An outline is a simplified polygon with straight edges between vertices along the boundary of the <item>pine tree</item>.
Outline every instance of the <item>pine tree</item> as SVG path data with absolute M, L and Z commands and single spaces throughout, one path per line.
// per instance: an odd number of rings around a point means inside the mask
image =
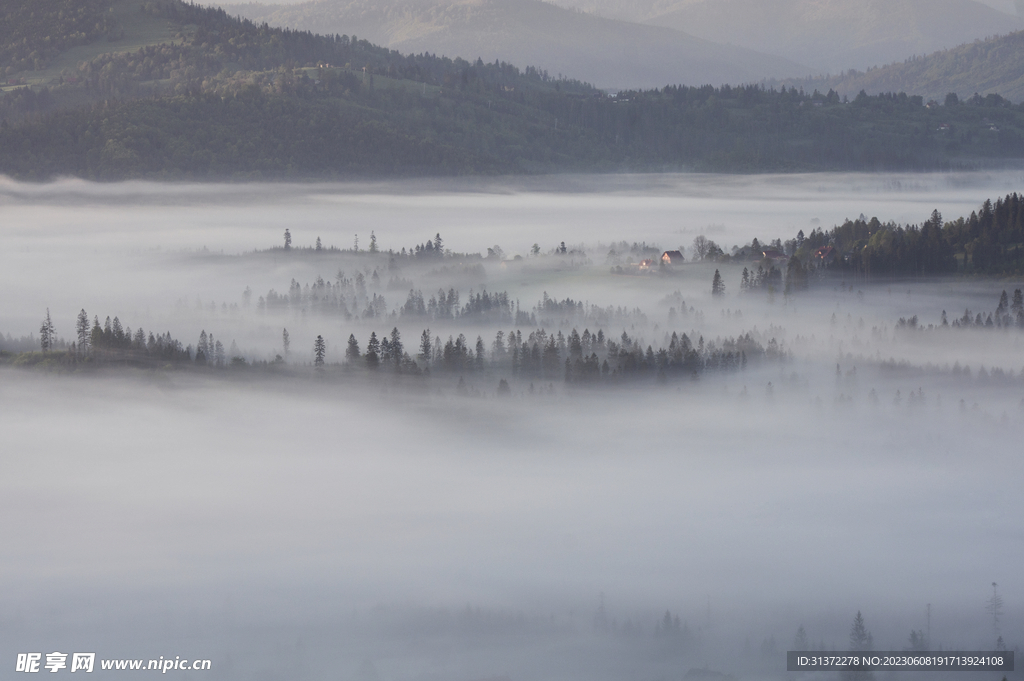
M 430 331 L 429 328 L 423 331 L 421 335 L 419 358 L 425 363 L 429 363 L 433 354 L 433 347 L 430 335 Z
M 1000 622 L 1003 610 L 1003 601 L 997 590 L 997 583 L 992 582 L 993 594 L 986 604 L 986 611 L 988 611 L 992 618 L 994 634 L 998 637 L 1000 636 Z
M 319 252 L 322 251 L 322 243 L 320 237 L 318 236 L 315 243 L 315 251 Z
M 195 363 L 199 365 L 205 365 L 209 356 L 208 347 L 208 339 L 205 330 L 203 330 L 200 336 L 195 355 Z
M 361 357 L 361 353 L 357 339 L 355 338 L 354 334 L 350 334 L 348 341 L 346 352 L 346 360 L 350 362 L 355 362 Z
M 390 344 L 391 358 L 394 364 L 399 365 L 401 362 L 404 352 L 404 347 L 401 341 L 400 333 L 396 327 L 394 327 L 390 335 Z
M 380 344 L 374 331 L 371 334 L 367 346 L 365 357 L 367 364 L 370 368 L 376 368 L 379 364 Z
M 1008 313 L 1009 305 L 1009 298 L 1006 291 L 1003 290 L 1000 297 L 995 314 L 995 324 L 999 326 L 1007 325 L 1011 323 L 1010 317 Z
M 83 354 L 87 352 L 89 346 L 90 336 L 90 326 L 87 314 L 83 308 L 77 317 L 76 324 L 77 348 L 79 353 Z
M 496 362 L 501 360 L 505 354 L 505 349 L 504 332 L 499 329 L 496 333 L 495 339 L 492 345 L 492 357 Z
M 720 296 L 724 295 L 725 287 L 722 278 L 718 269 L 716 269 L 714 275 L 712 285 L 712 294 L 715 296 Z
M 871 634 L 866 629 L 863 618 L 860 612 L 858 611 L 851 629 L 849 648 L 850 651 L 869 651 L 873 649 L 873 640 Z M 840 681 L 873 681 L 874 677 L 873 673 L 861 671 L 843 671 L 840 675 Z
M 809 642 L 803 625 L 801 624 L 798 629 L 794 639 L 793 650 L 798 651 L 807 651 L 809 648 Z
M 370 244 L 369 248 L 369 252 L 374 254 L 378 252 L 377 239 L 373 230 L 371 230 Z
M 290 250 L 292 241 L 290 230 L 286 228 L 284 235 L 284 250 Z
M 858 611 L 851 629 L 850 638 L 850 651 L 869 651 L 872 647 L 872 638 L 870 633 L 866 629 L 862 615 L 860 611 Z
M 290 349 L 290 337 L 288 332 L 286 328 L 284 328 L 282 334 L 283 350 L 286 358 L 288 356 Z
M 314 363 L 315 367 L 319 370 L 323 370 L 326 351 L 326 345 L 322 335 L 318 335 L 314 344 L 314 354 L 315 358 Z
M 802 290 L 807 288 L 807 273 L 801 261 L 795 255 L 790 258 L 788 263 L 786 276 L 785 289 L 787 293 L 796 290 Z
M 98 316 L 94 316 L 93 325 L 90 334 L 89 344 L 93 348 L 102 347 L 104 344 L 104 335 L 103 330 L 98 321 Z
M 48 307 L 46 311 L 46 316 L 42 322 L 40 328 L 40 340 L 41 350 L 44 352 L 52 351 L 55 340 L 55 331 Z

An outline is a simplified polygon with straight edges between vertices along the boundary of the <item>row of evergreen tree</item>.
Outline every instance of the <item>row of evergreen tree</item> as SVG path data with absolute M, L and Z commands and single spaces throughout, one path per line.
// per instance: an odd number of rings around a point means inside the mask
M 877 218 L 849 220 L 825 233 L 818 229 L 807 238 L 803 256 L 810 257 L 815 249 L 832 245 L 840 256 L 826 262 L 827 266 L 843 272 L 857 273 L 867 277 L 932 276 L 960 272 L 987 274 L 1018 275 L 1024 272 L 1024 195 L 1012 193 L 995 201 L 987 200 L 968 216 L 945 222 L 937 210 L 920 225 L 899 225 L 891 222 L 882 224 Z
M 464 334 L 450 335 L 446 341 L 423 329 L 417 350 L 409 354 L 399 332 L 397 327 L 380 338 L 372 331 L 363 351 L 353 333 L 349 337 L 343 361 L 348 367 L 417 375 L 432 371 L 453 373 L 498 372 L 521 377 L 584 384 L 605 380 L 656 376 L 660 381 L 673 376 L 695 376 L 706 371 L 743 370 L 749 361 L 786 359 L 787 354 L 773 338 L 764 346 L 749 333 L 706 343 L 702 335 L 695 344 L 686 333 L 666 335 L 667 345 L 657 349 L 624 331 L 618 341 L 607 338 L 603 330 L 549 333 L 542 328 L 523 334 L 522 330 L 497 331 L 489 349 L 480 335 L 472 345 Z M 199 366 L 247 365 L 233 340 L 229 351 L 221 341 L 203 329 L 195 346 L 182 344 L 168 333 L 161 334 L 147 333 L 140 327 L 134 331 L 115 316 L 100 323 L 98 316 L 91 321 L 83 308 L 75 319 L 76 341 L 61 347 L 73 361 L 144 363 L 188 363 Z M 40 348 L 44 354 L 58 350 L 56 332 L 48 310 L 40 329 Z M 327 341 L 318 334 L 313 347 L 314 365 L 319 369 L 327 368 Z M 282 341 L 285 357 L 290 355 L 290 334 L 283 328 Z M 279 354 L 277 362 L 285 361 Z
M 672 333 L 666 346 L 657 348 L 623 332 L 619 341 L 607 339 L 602 329 L 593 335 L 587 328 L 581 335 L 575 328 L 567 336 L 560 331 L 551 334 L 542 329 L 531 331 L 524 337 L 522 330 L 498 331 L 489 349 L 480 335 L 472 344 L 463 333 L 444 340 L 423 329 L 417 351 L 411 355 L 405 347 L 396 326 L 390 334 L 380 337 L 372 331 L 363 351 L 354 334 L 349 335 L 345 352 L 345 365 L 372 370 L 389 369 L 398 373 L 420 373 L 433 370 L 453 373 L 500 372 L 516 376 L 580 384 L 631 377 L 654 376 L 661 380 L 674 376 L 681 377 L 695 376 L 706 371 L 744 370 L 750 361 L 783 360 L 789 355 L 774 338 L 764 346 L 749 333 L 705 343 L 703 336 L 694 344 L 687 334 Z M 326 365 L 326 358 L 318 356 L 318 366 Z
M 91 321 L 83 308 L 75 319 L 75 339 L 69 344 L 58 337 L 48 309 L 40 327 L 39 347 L 43 354 L 61 351 L 64 355 L 63 359 L 72 362 L 143 364 L 168 364 L 193 363 L 200 366 L 209 365 L 224 366 L 231 356 L 244 362 L 236 345 L 232 340 L 230 355 L 220 340 L 203 330 L 196 345 L 185 345 L 168 332 L 147 334 L 142 327 L 132 330 L 130 326 L 123 325 L 118 317 L 107 316 L 102 326 L 97 315 Z
M 951 323 L 945 310 L 941 313 L 940 327 L 969 328 L 995 328 L 1006 329 L 1013 328 L 1024 329 L 1024 292 L 1020 289 L 1015 289 L 1011 300 L 1006 291 L 1002 291 L 995 311 L 985 315 L 979 312 L 975 314 L 968 308 L 961 317 L 953 319 Z M 918 317 L 915 315 L 909 318 L 900 318 L 896 325 L 899 330 L 912 330 L 920 328 Z
M 558 300 L 543 292 L 541 300 L 529 311 L 520 309 L 519 300 L 513 300 L 507 291 L 494 292 L 470 290 L 464 301 L 460 292 L 453 287 L 441 288 L 427 299 L 421 289 L 410 288 L 403 306 L 391 311 L 383 293 L 378 293 L 382 281 L 376 268 L 368 279 L 361 271 L 350 278 L 340 269 L 334 283 L 321 277 L 304 286 L 292 279 L 287 293 L 280 294 L 274 289 L 259 297 L 255 305 L 258 312 L 294 312 L 317 314 L 344 319 L 407 318 L 413 320 L 443 321 L 458 320 L 484 324 L 507 324 L 521 326 L 591 324 L 603 326 L 645 324 L 648 318 L 640 309 L 609 306 L 604 308 L 569 298 Z M 410 283 L 404 280 L 393 279 L 388 286 L 399 283 Z M 252 294 L 248 289 L 243 295 L 243 300 L 248 301 Z

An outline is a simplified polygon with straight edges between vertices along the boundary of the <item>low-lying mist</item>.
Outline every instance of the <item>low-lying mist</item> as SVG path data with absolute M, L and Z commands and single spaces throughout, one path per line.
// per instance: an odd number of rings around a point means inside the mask
M 701 668 L 741 678 L 782 678 L 786 649 L 847 650 L 854 616 L 861 612 L 877 649 L 902 650 L 920 633 L 933 650 L 1016 648 L 1021 643 L 1021 439 L 1024 434 L 1024 331 L 1013 316 L 1018 279 L 848 280 L 821 272 L 805 290 L 740 289 L 742 263 L 693 262 L 691 242 L 704 233 L 724 246 L 783 237 L 865 213 L 883 219 L 922 221 L 936 207 L 951 219 L 1020 182 L 1014 174 L 736 177 L 558 178 L 539 185 L 195 186 L 54 184 L 1 186 L 0 320 L 1 549 L 0 664 L 12 663 L 18 652 L 96 651 L 99 658 L 211 658 L 211 672 L 172 672 L 185 679 L 679 679 Z M 687 257 L 683 265 L 636 264 L 680 246 Z M 48 352 L 38 352 L 46 314 L 55 328 Z M 370 336 L 387 343 L 370 359 Z M 438 236 L 448 256 L 431 255 Z M 712 293 L 717 269 L 725 291 Z

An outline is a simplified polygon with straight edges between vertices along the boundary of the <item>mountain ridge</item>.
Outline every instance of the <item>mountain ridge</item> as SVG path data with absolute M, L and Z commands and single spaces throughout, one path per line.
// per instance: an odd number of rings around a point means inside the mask
M 977 94 L 981 96 L 998 95 L 1014 102 L 1024 102 L 1024 30 L 1009 34 L 962 45 L 928 55 L 863 71 L 848 71 L 840 75 L 815 78 L 791 79 L 769 83 L 800 87 L 809 90 L 833 90 L 842 96 L 852 97 L 862 90 L 870 94 L 885 92 L 906 92 L 942 102 L 948 93 L 955 93 L 960 100 Z
M 812 66 L 822 72 L 838 72 L 853 68 L 860 70 L 954 47 L 964 43 L 1024 28 L 1024 19 L 975 0 L 774 0 L 770 3 L 759 0 L 634 0 L 626 4 L 615 0 L 552 0 L 563 6 L 573 6 L 605 16 L 683 30 L 694 36 L 720 43 L 736 44 Z
M 857 96 L 847 105 L 836 93 L 810 95 L 795 88 L 684 86 L 625 90 L 611 96 L 583 82 L 508 63 L 401 53 L 352 36 L 281 29 L 228 16 L 225 11 L 172 0 L 147 0 L 140 11 L 73 46 L 32 63 L 52 75 L 46 82 L 15 85 L 0 98 L 0 173 L 40 181 L 67 175 L 105 181 L 137 178 L 212 180 L 348 178 L 474 174 L 641 171 L 782 172 L 826 170 L 932 170 L 1015 163 L 1024 158 L 1024 109 L 997 97 L 973 98 L 961 105 L 929 107 L 920 96 Z M 46 43 L 57 23 L 43 24 L 5 43 L 18 53 L 1 66 L 6 72 L 27 46 Z M 93 0 L 85 23 L 98 21 L 117 0 Z M 91 56 L 69 66 L 68 55 L 86 47 Z M 24 5 L 40 1 L 51 9 L 71 0 L 11 0 Z M 132 50 L 148 33 L 151 42 Z
M 662 86 L 668 84 L 714 85 L 757 82 L 765 78 L 799 76 L 813 72 L 809 67 L 743 47 L 725 46 L 673 29 L 619 21 L 568 10 L 540 0 L 403 0 L 385 5 L 369 0 L 317 0 L 291 5 L 221 5 L 226 11 L 255 21 L 288 28 L 357 35 L 390 48 L 412 53 L 427 52 L 468 59 L 501 60 L 543 68 L 552 73 L 560 73 L 610 89 Z

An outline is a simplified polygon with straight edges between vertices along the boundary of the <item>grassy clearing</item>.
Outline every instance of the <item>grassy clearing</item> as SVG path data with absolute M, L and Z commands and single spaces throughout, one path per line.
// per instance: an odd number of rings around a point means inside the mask
M 372 75 L 374 88 L 387 89 L 399 89 L 412 91 L 422 94 L 439 94 L 442 89 L 438 86 L 415 82 L 410 80 L 390 78 L 382 75 Z M 371 76 L 366 74 L 361 70 L 338 67 L 333 67 L 321 69 L 316 67 L 305 67 L 297 70 L 304 72 L 310 79 L 317 79 L 325 72 L 342 73 L 349 73 L 361 79 L 369 80 Z
M 38 86 L 46 85 L 58 79 L 62 72 L 76 70 L 79 63 L 92 59 L 102 54 L 114 52 L 133 52 L 147 46 L 173 42 L 179 35 L 181 29 L 166 19 L 142 12 L 140 0 L 111 0 L 110 11 L 116 18 L 123 36 L 116 40 L 101 39 L 91 44 L 75 47 L 63 53 L 51 62 L 46 69 L 22 72 L 14 76 L 23 78 L 27 84 Z

